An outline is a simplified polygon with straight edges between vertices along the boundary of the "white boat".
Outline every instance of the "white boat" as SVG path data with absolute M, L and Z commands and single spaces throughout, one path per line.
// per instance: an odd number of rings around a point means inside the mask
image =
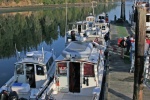
M 105 23 L 109 24 L 109 21 L 108 14 L 107 14 L 103 12 L 104 13 L 102 13 L 98 15 L 97 14 L 96 21 L 97 22 L 101 23 Z
M 55 87 L 55 78 L 56 71 L 55 58 L 56 58 L 52 50 L 50 53 L 49 51 L 45 51 L 41 50 L 43 51 L 37 51 L 27 52 L 25 57 L 23 58 L 22 58 L 15 63 L 14 74 L 11 79 L 6 82 L 0 89 L 1 95 L 1 100 L 8 100 L 9 97 L 9 99 L 10 100 L 32 100 L 48 100 L 49 96 Z M 14 99 L 10 99 L 11 98 L 16 98 Z
M 110 29 L 108 23 L 95 23 L 95 26 L 100 28 L 102 35 L 103 38 L 104 36 L 104 35 L 110 32 Z
M 56 92 L 52 94 L 52 97 L 57 100 L 98 100 L 100 99 L 103 92 L 102 90 L 103 86 L 102 86 L 104 75 L 104 59 L 106 60 L 104 55 L 105 49 L 106 48 L 102 45 L 97 45 L 97 43 L 93 42 L 89 42 L 71 41 L 67 46 L 62 52 L 62 54 L 54 61 L 56 61 L 58 80 L 59 84 L 55 90 Z
M 72 41 L 77 41 L 79 40 L 84 41 L 86 37 L 87 42 L 89 40 L 91 41 L 94 37 L 94 40 L 97 36 L 97 38 L 101 38 L 102 36 L 102 30 L 98 27 L 95 26 L 95 22 L 93 22 L 93 20 L 91 21 L 81 21 L 77 22 L 72 25 L 73 26 L 71 30 L 67 31 L 66 36 L 66 44 L 67 44 Z
M 110 24 L 109 23 L 108 15 L 106 13 L 102 13 L 98 15 L 97 14 L 95 26 L 99 27 L 102 31 L 103 36 L 108 33 L 109 33 L 110 29 L 109 31 L 110 28 L 109 27 Z

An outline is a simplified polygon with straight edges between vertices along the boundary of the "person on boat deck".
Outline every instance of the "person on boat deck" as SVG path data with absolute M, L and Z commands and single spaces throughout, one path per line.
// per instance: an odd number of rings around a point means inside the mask
M 109 44 L 108 43 L 110 39 L 109 34 L 109 32 L 105 34 L 104 37 L 107 47 Z
M 109 32 L 104 35 L 105 42 L 106 42 L 111 39 L 109 37 Z
M 145 42 L 144 55 L 146 56 L 148 54 L 148 50 L 150 46 L 150 40 L 148 36 L 146 34 Z

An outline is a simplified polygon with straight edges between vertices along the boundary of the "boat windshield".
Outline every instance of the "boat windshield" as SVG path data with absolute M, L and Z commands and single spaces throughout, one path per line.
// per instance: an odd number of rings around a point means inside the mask
M 102 30 L 105 30 L 105 26 L 102 26 Z
M 86 25 L 84 23 L 83 28 L 84 29 L 86 29 Z
M 93 26 L 93 23 L 90 23 L 88 24 L 90 28 L 91 27 Z
M 19 74 L 24 74 L 23 65 L 24 64 L 17 64 L 15 68 L 16 68 L 16 73 Z
M 99 16 L 99 19 L 105 19 L 105 17 L 103 16 Z

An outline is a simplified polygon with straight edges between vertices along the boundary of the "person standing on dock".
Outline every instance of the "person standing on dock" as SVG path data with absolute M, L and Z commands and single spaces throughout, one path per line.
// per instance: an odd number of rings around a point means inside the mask
M 145 46 L 144 55 L 146 56 L 148 53 L 148 51 L 150 47 L 150 39 L 146 34 L 145 42 Z
M 116 22 L 117 18 L 115 14 L 114 17 L 114 22 Z
M 124 58 L 124 50 L 126 47 L 126 42 L 127 38 L 125 37 L 121 40 L 120 44 L 121 48 L 121 58 Z
M 130 39 L 131 43 L 131 47 L 130 54 L 130 58 L 131 64 L 130 73 L 133 72 L 134 72 L 134 67 L 135 55 L 135 39 L 132 38 Z
M 128 35 L 126 42 L 126 49 L 127 47 L 125 55 L 126 53 L 128 56 L 131 46 L 131 41 L 129 36 Z
M 109 46 L 109 41 L 110 39 L 109 32 L 105 34 L 104 37 L 106 45 Z

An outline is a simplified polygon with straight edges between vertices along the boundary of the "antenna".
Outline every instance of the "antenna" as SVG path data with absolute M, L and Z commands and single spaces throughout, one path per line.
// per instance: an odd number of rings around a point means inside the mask
M 20 57 L 20 51 L 19 53 L 16 47 L 16 42 L 15 44 L 15 48 L 17 60 L 18 61 Z
M 16 46 L 16 42 L 15 45 L 15 49 L 17 60 L 18 62 L 18 52 Z
M 44 61 L 44 50 L 42 45 L 42 55 Z
M 93 14 L 94 16 L 94 9 L 93 2 L 95 1 L 92 1 L 92 4 Z

